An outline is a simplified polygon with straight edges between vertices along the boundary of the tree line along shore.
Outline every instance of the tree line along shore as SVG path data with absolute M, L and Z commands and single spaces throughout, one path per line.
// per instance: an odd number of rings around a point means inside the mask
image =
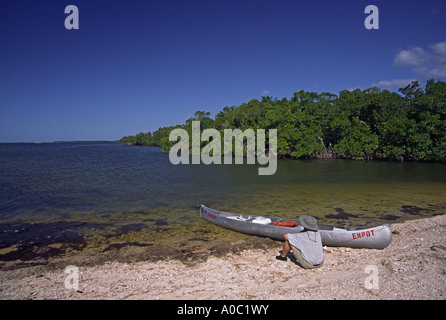
M 183 124 L 160 128 L 155 131 L 122 137 L 119 141 L 129 145 L 157 146 L 168 152 L 177 141 L 169 141 L 169 133 L 176 128 L 182 128 L 191 134 L 193 121 L 200 121 L 201 130 L 211 128 L 216 129 L 223 133 L 223 129 L 239 129 L 243 131 L 247 129 L 277 129 L 277 157 L 282 158 L 306 159 L 311 158 L 335 158 L 365 160 L 376 159 L 402 161 L 446 161 L 446 82 L 432 79 L 427 81 L 424 91 L 417 80 L 395 92 L 374 87 L 366 89 L 344 90 L 337 95 L 326 92 L 320 93 L 304 91 L 295 92 L 290 99 L 284 98 L 280 100 L 269 96 L 262 96 L 261 100 L 253 99 L 238 106 L 225 107 L 212 119 L 209 112 L 199 111 Z M 209 142 L 203 141 L 202 147 Z

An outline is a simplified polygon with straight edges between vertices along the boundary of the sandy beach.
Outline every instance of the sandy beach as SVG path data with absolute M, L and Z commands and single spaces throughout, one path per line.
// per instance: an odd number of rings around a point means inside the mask
M 281 248 L 281 242 L 272 242 L 269 248 L 251 248 L 235 253 L 231 252 L 223 256 L 210 256 L 203 261 L 190 264 L 168 258 L 160 261 L 142 261 L 130 263 L 118 262 L 107 262 L 92 266 L 64 268 L 48 268 L 43 265 L 12 270 L 0 271 L 0 299 L 6 300 L 17 299 L 71 299 L 75 300 L 94 299 L 139 299 L 162 300 L 168 299 L 217 300 L 246 299 L 250 300 L 303 299 L 427 299 L 444 300 L 446 296 L 446 214 L 392 225 L 393 241 L 385 250 L 339 248 L 324 247 L 325 263 L 320 269 L 304 270 L 298 266 L 289 258 L 287 262 L 279 261 L 274 258 Z

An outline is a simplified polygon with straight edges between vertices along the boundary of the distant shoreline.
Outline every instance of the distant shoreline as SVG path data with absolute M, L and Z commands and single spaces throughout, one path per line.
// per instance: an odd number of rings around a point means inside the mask
M 407 160 L 374 158 L 372 159 L 351 159 L 345 158 L 336 154 L 336 152 L 332 153 L 328 151 L 324 151 L 313 155 L 307 158 L 283 157 L 278 157 L 277 160 L 306 161 L 315 160 L 328 161 L 332 160 L 351 161 L 376 162 L 401 163 L 433 163 L 446 164 L 446 161 L 423 160 L 419 159 L 411 159 Z M 119 141 L 112 141 L 115 142 L 120 143 L 124 146 L 129 147 L 145 147 L 160 148 L 162 153 L 169 153 L 169 151 L 163 150 L 161 146 L 155 145 L 144 145 L 128 143 L 123 142 Z M 247 156 L 242 156 L 245 158 Z M 224 155 L 221 156 L 224 157 Z
M 0 142 L 0 144 L 48 144 L 67 143 L 119 143 L 119 140 L 72 140 L 68 140 L 66 141 L 55 141 L 49 142 L 51 141 L 33 142 L 28 142 L 24 141 L 16 142 Z

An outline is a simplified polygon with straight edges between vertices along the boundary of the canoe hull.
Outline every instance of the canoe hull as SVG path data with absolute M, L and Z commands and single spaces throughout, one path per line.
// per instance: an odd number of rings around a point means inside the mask
M 287 233 L 297 233 L 296 227 L 286 227 L 274 225 L 273 221 L 282 221 L 283 219 L 277 218 L 267 218 L 259 216 L 238 214 L 220 211 L 201 205 L 200 210 L 200 214 L 202 218 L 214 224 L 224 228 L 246 234 L 263 237 L 268 237 L 275 240 L 284 241 L 283 235 Z M 323 245 L 327 246 L 359 248 L 383 249 L 389 245 L 392 239 L 392 234 L 389 225 L 386 224 L 370 228 L 359 228 L 335 226 L 323 224 L 318 224 Z M 266 223 L 268 219 L 272 223 Z M 287 219 L 287 221 L 299 221 Z M 261 223 L 253 223 L 258 220 Z

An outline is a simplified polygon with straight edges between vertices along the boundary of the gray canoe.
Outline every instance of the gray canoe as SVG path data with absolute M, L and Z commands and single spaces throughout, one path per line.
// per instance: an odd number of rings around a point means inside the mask
M 218 211 L 205 206 L 201 205 L 200 210 L 200 214 L 202 218 L 216 225 L 235 231 L 251 235 L 271 238 L 277 240 L 284 240 L 283 235 L 287 233 L 296 233 L 296 227 L 286 227 L 274 225 L 274 222 L 294 221 L 298 224 L 298 220 L 274 218 L 251 215 L 240 214 Z M 359 227 L 350 227 L 336 226 L 318 223 L 323 245 L 328 246 L 358 248 L 383 249 L 390 244 L 392 237 L 392 233 L 388 224 L 384 224 L 379 226 L 369 228 Z

